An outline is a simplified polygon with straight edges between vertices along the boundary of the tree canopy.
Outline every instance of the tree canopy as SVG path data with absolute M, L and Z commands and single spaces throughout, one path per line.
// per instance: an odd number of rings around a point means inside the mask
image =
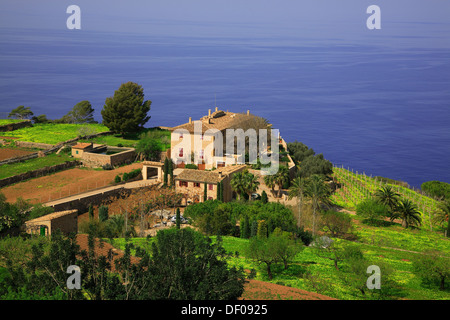
M 123 135 L 127 133 L 139 132 L 151 117 L 147 115 L 148 113 L 152 102 L 149 100 L 144 101 L 144 92 L 142 86 L 132 82 L 128 82 L 121 85 L 118 90 L 116 90 L 113 97 L 106 98 L 104 107 L 101 112 L 103 119 L 103 124 L 109 128 L 112 131 Z
M 73 123 L 77 124 L 82 123 L 95 123 L 93 116 L 94 109 L 92 107 L 90 102 L 85 100 L 76 104 L 61 120 L 65 123 Z
M 27 119 L 35 114 L 30 110 L 30 107 L 26 107 L 22 105 L 14 109 L 10 112 L 8 116 L 9 118 L 26 119 Z

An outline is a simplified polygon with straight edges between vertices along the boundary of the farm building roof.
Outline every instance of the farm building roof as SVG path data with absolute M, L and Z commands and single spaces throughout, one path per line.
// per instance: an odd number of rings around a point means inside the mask
M 189 181 L 193 182 L 217 184 L 217 183 L 222 181 L 226 176 L 235 172 L 239 171 L 245 167 L 245 165 L 238 165 L 234 166 L 230 166 L 221 168 L 213 171 L 209 171 L 193 169 L 183 169 L 183 171 L 174 178 L 174 180 Z

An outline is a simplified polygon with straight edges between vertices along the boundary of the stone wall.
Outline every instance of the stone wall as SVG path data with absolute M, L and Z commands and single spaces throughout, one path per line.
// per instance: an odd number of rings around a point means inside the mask
M 22 141 L 15 141 L 15 145 L 18 147 L 29 148 L 33 148 L 47 150 L 51 149 L 55 146 L 50 144 L 32 142 Z
M 56 211 L 60 211 L 76 209 L 78 210 L 80 214 L 87 212 L 90 205 L 97 206 L 103 204 L 107 204 L 108 199 L 117 199 L 121 197 L 126 197 L 131 194 L 132 190 L 122 187 L 92 194 L 83 198 L 81 194 L 79 198 L 70 197 L 72 199 L 65 202 L 62 198 L 57 204 L 52 206 Z
M 16 123 L 12 123 L 0 126 L 0 132 L 13 131 L 22 128 L 27 127 L 31 127 L 32 125 L 31 121 L 29 120 L 24 120 L 24 121 Z
M 75 160 L 75 161 L 66 162 L 61 164 L 56 165 L 42 168 L 32 171 L 10 177 L 2 179 L 0 179 L 0 188 L 19 182 L 29 179 L 45 175 L 69 168 L 74 167 L 81 164 L 79 161 Z
M 84 152 L 81 159 L 84 165 L 93 167 L 100 166 L 108 165 L 115 166 L 128 162 L 132 163 L 135 159 L 136 155 L 135 149 L 131 148 L 126 148 L 114 147 L 114 149 L 123 149 L 124 151 L 114 154 L 109 155 L 89 152 Z

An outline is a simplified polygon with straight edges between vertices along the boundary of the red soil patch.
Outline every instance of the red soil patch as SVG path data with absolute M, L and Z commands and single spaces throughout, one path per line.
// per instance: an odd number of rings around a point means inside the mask
M 1 192 L 5 195 L 8 202 L 15 202 L 20 197 L 33 203 L 43 203 L 76 194 L 92 190 L 97 188 L 110 186 L 113 181 L 115 176 L 122 173 L 129 172 L 134 169 L 142 168 L 142 164 L 138 163 L 128 165 L 112 170 L 96 170 L 84 168 L 75 168 L 62 171 L 46 176 L 32 179 L 2 188 Z
M 113 253 L 112 258 L 113 256 L 113 262 L 112 260 L 111 265 L 113 272 L 115 269 L 115 261 L 123 256 L 124 252 L 114 247 L 110 244 L 106 242 L 100 243 L 99 239 L 95 239 L 94 246 L 94 251 L 96 256 L 107 256 L 111 249 Z M 88 234 L 78 234 L 76 239 L 79 246 L 81 250 L 89 251 L 88 242 Z M 137 263 L 139 260 L 139 258 L 131 256 L 131 263 Z
M 32 151 L 29 151 L 11 148 L 0 148 L 0 161 L 11 158 L 27 155 L 33 153 Z
M 241 300 L 336 300 L 336 299 L 329 297 L 316 293 L 306 291 L 299 289 L 271 283 L 255 280 L 249 280 L 249 282 L 245 284 L 244 288 L 244 292 L 240 299 Z

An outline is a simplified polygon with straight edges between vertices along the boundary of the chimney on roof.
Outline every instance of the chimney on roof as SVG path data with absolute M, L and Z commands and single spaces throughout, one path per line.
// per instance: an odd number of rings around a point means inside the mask
M 192 117 L 189 117 L 189 124 L 193 123 L 192 122 Z
M 247 115 L 250 115 L 250 110 L 247 110 Z
M 211 109 L 208 109 L 208 117 L 212 116 L 211 115 Z
M 218 107 L 215 107 L 215 112 L 219 111 L 218 110 Z
M 222 171 L 220 171 L 219 173 L 218 171 L 219 177 L 220 178 L 224 177 L 223 176 Z

